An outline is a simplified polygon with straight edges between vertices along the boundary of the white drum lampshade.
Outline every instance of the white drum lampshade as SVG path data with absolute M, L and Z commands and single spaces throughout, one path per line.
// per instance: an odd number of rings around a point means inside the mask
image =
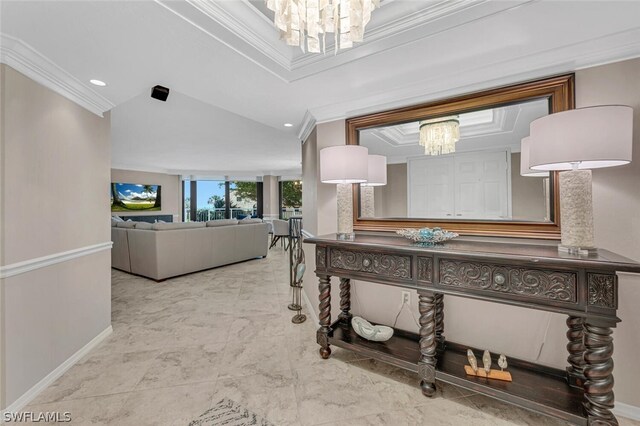
M 592 196 L 592 177 L 590 169 L 624 165 L 632 161 L 633 108 L 626 106 L 613 105 L 611 106 L 599 106 L 570 110 L 549 115 L 533 121 L 530 126 L 530 134 L 533 141 L 529 148 L 531 168 L 535 170 L 569 170 L 559 174 L 561 241 L 560 250 L 575 254 L 588 254 L 596 250 L 594 240 Z
M 352 184 L 368 182 L 368 148 L 357 145 L 342 145 L 321 149 L 320 154 L 320 182 L 337 184 L 337 217 L 338 221 L 337 238 L 344 240 L 353 240 L 355 236 L 353 229 L 353 211 Z
M 530 165 L 533 170 L 551 170 L 590 169 L 623 165 L 632 161 L 632 143 L 633 109 L 628 106 L 612 105 L 610 106 L 597 106 L 570 110 L 548 115 L 533 121 L 530 126 L 530 135 L 535 142 L 530 151 Z
M 320 178 L 322 183 L 344 184 L 363 183 L 367 181 L 368 175 L 368 148 L 357 145 L 343 145 L 324 148 L 320 152 Z
M 383 186 L 387 184 L 387 161 L 386 156 L 371 154 L 368 157 L 368 178 L 367 182 L 361 184 L 360 193 L 360 213 L 361 217 L 371 218 L 375 217 L 375 203 L 374 186 Z
M 368 173 L 367 182 L 361 185 L 368 186 L 383 186 L 387 184 L 387 160 L 385 156 L 372 154 L 368 156 Z
M 520 172 L 520 175 L 524 177 L 549 177 L 549 171 L 543 171 L 531 169 L 530 164 L 530 151 L 531 137 L 526 137 L 521 140 Z

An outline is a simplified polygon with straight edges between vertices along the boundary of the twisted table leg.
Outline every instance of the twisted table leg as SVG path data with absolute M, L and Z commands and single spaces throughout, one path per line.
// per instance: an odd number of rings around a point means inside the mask
M 566 333 L 567 339 L 568 339 L 567 348 L 569 355 L 567 359 L 569 366 L 567 369 L 568 378 L 570 385 L 575 386 L 582 387 L 585 381 L 584 372 L 584 367 L 585 363 L 584 358 L 584 353 L 585 349 L 583 340 L 584 336 L 584 320 L 580 317 L 568 316 L 566 322 L 568 329 Z
M 434 297 L 435 309 L 435 329 L 436 339 L 439 351 L 443 351 L 445 347 L 444 324 L 444 301 L 443 294 L 439 293 L 435 293 Z
M 421 388 L 424 395 L 430 397 L 434 395 L 436 390 L 435 381 L 436 353 L 436 323 L 435 319 L 436 313 L 434 293 L 419 293 L 420 329 L 420 347 L 421 357 L 418 366 L 418 370 L 421 381 Z
M 351 303 L 350 302 L 350 279 L 344 278 L 340 278 L 340 306 L 341 312 L 338 318 L 348 323 L 351 319 L 352 315 L 350 312 Z
M 613 389 L 614 381 L 612 373 L 613 369 L 613 362 L 611 358 L 613 351 L 613 340 L 611 336 L 612 331 L 610 327 L 605 325 L 592 323 L 587 319 L 584 325 L 584 342 L 585 350 L 584 357 L 585 361 L 584 372 L 586 379 L 584 386 L 584 406 L 587 413 L 589 425 L 618 425 L 617 419 L 611 412 L 614 406 L 614 396 Z
M 330 331 L 331 319 L 331 287 L 330 276 L 319 276 L 319 323 L 320 327 L 317 332 L 317 342 L 321 347 L 319 351 L 320 354 L 323 359 L 328 359 L 331 353 L 331 350 L 329 346 L 328 335 Z

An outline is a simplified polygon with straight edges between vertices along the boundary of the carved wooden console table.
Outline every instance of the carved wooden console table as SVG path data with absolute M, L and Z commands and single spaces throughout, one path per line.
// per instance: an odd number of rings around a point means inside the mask
M 304 240 L 316 245 L 316 274 L 319 278 L 320 304 L 320 327 L 317 333 L 321 356 L 326 359 L 331 355 L 330 345 L 346 348 L 368 356 L 419 373 L 423 395 L 434 396 L 437 380 L 450 383 L 538 412 L 578 424 L 618 424 L 611 411 L 614 404 L 611 328 L 617 325 L 617 271 L 640 272 L 640 264 L 604 250 L 594 256 L 582 257 L 558 253 L 556 246 L 499 242 L 483 242 L 459 239 L 438 247 L 419 247 L 400 237 L 358 234 L 355 241 L 339 241 L 332 235 Z M 466 363 L 466 346 L 444 341 L 444 294 L 567 314 L 568 364 L 566 371 L 551 368 L 511 358 L 508 365 L 514 379 L 512 383 L 467 376 L 463 367 Z M 350 278 L 413 289 L 418 291 L 421 329 L 419 335 L 398 330 L 389 341 L 381 343 L 368 341 L 357 336 L 350 325 Z M 340 312 L 336 322 L 331 323 L 331 276 L 340 277 Z

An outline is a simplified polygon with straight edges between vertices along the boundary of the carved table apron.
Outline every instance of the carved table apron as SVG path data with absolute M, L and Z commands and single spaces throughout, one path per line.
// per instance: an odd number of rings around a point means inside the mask
M 578 424 L 618 424 L 611 410 L 614 404 L 611 328 L 617 325 L 617 271 L 640 272 L 640 264 L 602 249 L 594 256 L 582 257 L 558 253 L 556 245 L 526 244 L 457 239 L 437 247 L 420 247 L 397 236 L 357 234 L 355 241 L 338 241 L 334 235 L 304 239 L 316 246 L 316 274 L 319 278 L 319 328 L 317 334 L 320 355 L 326 359 L 331 355 L 330 345 L 340 346 L 418 373 L 423 394 L 430 397 L 436 393 L 436 379 L 455 384 L 528 409 Z M 463 367 L 466 362 L 465 346 L 445 341 L 444 332 L 444 294 L 566 314 L 568 365 L 565 372 L 525 361 L 510 359 L 509 368 L 513 376 L 513 383 L 499 382 L 465 375 Z M 370 342 L 357 336 L 350 326 L 350 279 L 416 289 L 419 297 L 420 325 L 419 335 L 397 330 L 388 342 Z M 331 322 L 331 276 L 340 277 L 340 312 L 335 323 Z

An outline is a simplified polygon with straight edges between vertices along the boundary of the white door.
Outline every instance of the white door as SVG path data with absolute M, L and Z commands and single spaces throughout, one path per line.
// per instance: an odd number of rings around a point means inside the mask
M 459 218 L 480 219 L 504 219 L 509 218 L 509 182 L 508 151 L 497 151 L 493 152 L 480 152 L 455 154 L 455 216 Z
M 428 157 L 408 160 L 408 186 L 409 190 L 408 205 L 409 216 L 420 218 L 452 218 L 454 214 L 454 160 L 452 156 L 444 157 Z

